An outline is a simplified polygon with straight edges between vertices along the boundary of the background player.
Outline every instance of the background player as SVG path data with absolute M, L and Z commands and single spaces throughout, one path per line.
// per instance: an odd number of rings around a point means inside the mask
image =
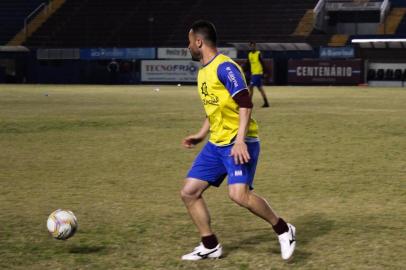
M 262 81 L 264 74 L 264 68 L 266 67 L 262 59 L 261 53 L 260 51 L 256 49 L 256 43 L 252 41 L 251 41 L 249 45 L 251 49 L 251 50 L 248 54 L 248 59 L 247 64 L 248 64 L 250 68 L 249 68 L 251 75 L 251 79 L 249 87 L 249 92 L 252 99 L 254 87 L 257 87 L 261 94 L 264 101 L 264 103 L 262 107 L 269 107 L 269 103 L 265 92 L 263 88 L 263 84 Z
M 199 260 L 207 258 L 219 258 L 222 254 L 222 247 L 212 229 L 209 212 L 202 195 L 205 190 L 211 186 L 219 186 L 227 175 L 228 183 L 229 197 L 236 203 L 271 224 L 279 239 L 282 259 L 289 259 L 292 255 L 295 248 L 295 227 L 287 223 L 275 213 L 266 200 L 253 192 L 253 181 L 260 148 L 258 136 L 258 127 L 256 121 L 251 118 L 252 103 L 242 71 L 237 64 L 228 57 L 217 52 L 216 43 L 217 37 L 214 25 L 206 21 L 198 21 L 193 24 L 189 33 L 189 49 L 194 60 L 199 60 L 202 64 L 198 74 L 198 90 L 206 112 L 206 117 L 199 132 L 185 138 L 182 143 L 184 147 L 190 148 L 203 141 L 210 131 L 210 136 L 209 140 L 196 158 L 185 180 L 181 195 L 187 209 L 201 236 L 201 244 L 190 253 L 182 256 L 182 260 Z

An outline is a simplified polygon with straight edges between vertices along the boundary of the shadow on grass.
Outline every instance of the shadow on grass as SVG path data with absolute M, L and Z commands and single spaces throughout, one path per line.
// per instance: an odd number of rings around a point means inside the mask
M 305 262 L 313 253 L 306 251 L 306 245 L 311 241 L 326 234 L 332 230 L 334 226 L 334 222 L 328 219 L 324 214 L 318 213 L 308 215 L 304 215 L 296 218 L 291 221 L 296 228 L 297 232 L 297 245 L 294 256 L 290 263 L 295 262 Z M 266 242 L 270 242 L 270 251 L 274 254 L 280 254 L 280 248 L 277 242 L 273 243 L 270 241 L 277 241 L 276 236 L 274 236 L 271 229 L 267 230 L 256 231 L 255 235 L 235 241 L 225 246 L 225 253 L 223 257 L 226 257 L 235 250 L 240 249 L 249 249 L 255 251 L 255 246 L 259 243 Z M 244 231 L 241 236 L 243 237 Z
M 311 241 L 316 238 L 324 235 L 328 233 L 333 230 L 334 226 L 334 221 L 327 218 L 324 214 L 318 213 L 315 213 L 306 215 L 295 218 L 293 221 L 292 221 L 296 228 L 297 228 L 298 238 L 300 242 L 299 246 L 305 246 Z
M 82 245 L 80 246 L 74 246 L 69 249 L 69 253 L 78 254 L 87 254 L 98 253 L 106 251 L 106 247 L 104 246 L 96 246 Z

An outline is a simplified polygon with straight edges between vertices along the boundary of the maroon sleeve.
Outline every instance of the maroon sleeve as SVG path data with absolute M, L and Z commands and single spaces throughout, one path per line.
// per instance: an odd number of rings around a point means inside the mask
M 253 104 L 250 96 L 249 93 L 248 89 L 244 89 L 233 96 L 234 101 L 238 104 L 240 108 L 253 108 Z

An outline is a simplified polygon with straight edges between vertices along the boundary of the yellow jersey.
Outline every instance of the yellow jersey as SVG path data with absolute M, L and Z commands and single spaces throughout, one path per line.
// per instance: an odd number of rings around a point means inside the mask
M 260 51 L 256 50 L 257 51 L 250 51 L 248 55 L 248 59 L 250 63 L 251 73 L 251 75 L 263 75 L 263 67 L 260 61 Z
M 239 105 L 234 101 L 233 96 L 239 92 L 247 89 L 246 81 L 241 68 L 230 58 L 222 54 L 217 54 L 210 62 L 200 68 L 198 74 L 198 89 L 200 97 L 203 103 L 206 114 L 210 124 L 210 136 L 209 141 L 214 144 L 220 146 L 232 144 L 238 132 L 239 124 Z M 255 120 L 251 118 L 248 125 L 248 129 L 246 137 L 246 141 L 258 140 L 258 126 Z

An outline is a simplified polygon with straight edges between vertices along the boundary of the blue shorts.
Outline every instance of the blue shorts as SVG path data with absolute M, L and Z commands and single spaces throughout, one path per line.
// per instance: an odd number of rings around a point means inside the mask
M 230 156 L 231 149 L 234 145 L 224 146 L 217 146 L 209 142 L 208 141 L 196 158 L 190 170 L 187 175 L 188 178 L 193 178 L 206 181 L 211 185 L 218 187 L 223 181 L 226 176 L 228 176 L 228 184 L 242 183 L 247 185 L 253 190 L 253 182 L 260 150 L 260 146 L 259 142 L 253 142 L 247 143 L 248 150 L 251 158 L 249 162 L 244 164 L 235 164 L 234 158 Z
M 263 75 L 252 75 L 251 78 L 250 85 L 253 86 L 259 87 L 263 85 L 262 80 Z

